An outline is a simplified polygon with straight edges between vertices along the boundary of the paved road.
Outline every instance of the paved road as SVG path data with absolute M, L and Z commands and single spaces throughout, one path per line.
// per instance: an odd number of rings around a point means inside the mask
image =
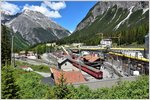
M 51 75 L 51 73 L 48 73 L 35 71 L 34 72 L 39 74 L 44 77 L 50 77 Z
M 76 87 L 77 87 L 81 85 L 86 85 L 90 87 L 88 88 L 95 89 L 106 87 L 110 88 L 111 87 L 118 84 L 119 81 L 135 81 L 137 78 L 137 76 L 131 76 L 129 77 L 123 77 L 119 79 L 119 78 L 112 79 L 98 80 L 100 81 L 86 82 L 76 83 L 72 84 Z
M 26 59 L 16 59 L 16 61 L 26 62 L 27 63 L 35 65 L 49 65 L 49 64 L 42 62 L 37 61 L 39 60 Z
M 35 71 L 34 72 L 41 75 L 42 76 L 44 77 L 41 79 L 41 82 L 44 84 L 50 85 L 50 86 L 54 85 L 54 81 L 51 77 L 51 73 L 48 73 Z
M 42 83 L 45 84 L 52 86 L 54 85 L 54 80 L 50 77 L 43 77 L 41 80 Z

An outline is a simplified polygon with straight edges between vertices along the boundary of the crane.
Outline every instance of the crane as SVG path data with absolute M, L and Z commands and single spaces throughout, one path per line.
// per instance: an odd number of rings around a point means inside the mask
M 117 38 L 119 43 L 119 47 L 120 45 L 120 41 L 121 33 L 116 37 L 108 37 L 112 39 L 115 38 Z

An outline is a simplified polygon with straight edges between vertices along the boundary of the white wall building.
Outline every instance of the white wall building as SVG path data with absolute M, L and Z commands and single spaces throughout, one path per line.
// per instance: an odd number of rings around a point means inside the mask
M 112 45 L 112 40 L 110 39 L 102 39 L 100 42 L 101 46 L 104 47 L 111 47 Z

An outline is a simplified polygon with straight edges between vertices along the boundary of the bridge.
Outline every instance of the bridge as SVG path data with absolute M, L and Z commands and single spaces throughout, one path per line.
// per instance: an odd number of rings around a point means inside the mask
M 97 46 L 82 46 L 80 47 L 76 48 L 78 47 L 70 48 L 72 50 L 82 50 L 80 51 L 85 50 L 96 50 L 97 51 L 102 50 L 106 50 L 106 48 L 104 48 Z M 111 51 L 144 51 L 144 48 L 110 48 Z
M 131 56 L 124 54 L 117 53 L 111 52 L 109 52 L 108 55 L 110 57 L 116 61 L 118 61 L 118 60 L 122 62 L 124 64 L 122 66 L 124 71 L 130 74 L 132 69 L 133 72 L 133 70 L 137 70 L 142 74 L 149 74 L 149 59 L 144 58 L 142 57 L 140 58 L 135 56 Z

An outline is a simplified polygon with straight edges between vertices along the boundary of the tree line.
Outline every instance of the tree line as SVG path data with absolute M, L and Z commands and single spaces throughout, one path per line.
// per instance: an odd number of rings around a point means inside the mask
M 123 29 L 119 31 L 113 32 L 114 31 L 104 32 L 105 33 L 101 32 L 103 33 L 103 37 L 106 38 L 116 37 L 120 34 L 121 34 L 120 41 L 118 41 L 117 37 L 116 39 L 114 38 L 112 39 L 113 43 L 122 44 L 132 44 L 133 42 L 137 42 L 137 44 L 143 44 L 144 42 L 145 35 L 147 35 L 149 31 L 149 25 L 145 24 L 141 24 L 141 25 L 134 27 L 132 27 L 127 29 Z M 76 32 L 70 36 L 57 41 L 57 44 L 61 45 L 62 44 L 63 44 L 80 43 L 78 42 L 83 43 L 86 45 L 99 45 L 100 43 L 101 38 L 102 40 L 102 36 L 98 36 L 97 33 L 99 33 L 98 29 L 90 29 L 86 28 Z

